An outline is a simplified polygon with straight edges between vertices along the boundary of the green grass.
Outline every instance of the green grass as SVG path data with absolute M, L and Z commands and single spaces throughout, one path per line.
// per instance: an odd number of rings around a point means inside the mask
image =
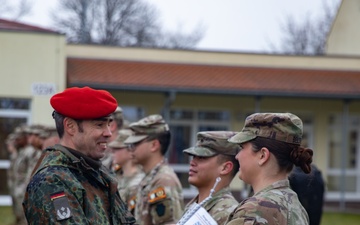
M 325 212 L 323 215 L 321 222 L 321 225 L 359 225 L 360 223 L 360 214 L 343 213 L 329 212 Z
M 359 214 L 342 213 L 330 212 L 325 212 L 323 215 L 321 225 L 359 225 L 360 223 L 360 211 L 359 209 Z M 0 206 L 0 225 L 10 225 L 14 223 L 14 218 L 11 207 Z
M 0 225 L 7 225 L 14 224 L 15 220 L 15 218 L 13 214 L 12 209 L 11 207 L 0 206 Z

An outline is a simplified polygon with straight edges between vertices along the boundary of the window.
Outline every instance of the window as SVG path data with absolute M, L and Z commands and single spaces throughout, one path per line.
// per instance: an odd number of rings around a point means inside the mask
M 30 118 L 30 100 L 28 99 L 4 98 L 0 98 L 0 140 L 6 140 L 9 134 L 13 132 L 16 127 L 22 124 L 27 124 Z M 7 180 L 7 175 L 6 173 L 9 166 L 9 155 L 6 149 L 5 141 L 1 141 L 0 158 L 0 180 L 4 181 L 0 187 L 0 205 L 8 204 L 11 202 L 5 199 L 11 199 L 3 195 L 8 195 Z
M 332 115 L 329 119 L 329 126 L 330 128 L 328 132 L 329 138 L 329 148 L 328 152 L 329 158 L 328 162 L 327 185 L 330 198 L 338 196 L 343 189 L 348 193 L 351 193 L 360 198 L 360 170 L 359 161 L 360 153 L 359 155 L 360 139 L 359 137 L 360 133 L 360 117 L 356 116 L 350 116 L 349 119 L 346 141 L 347 141 L 347 149 L 344 149 L 343 142 L 343 125 L 342 115 Z M 342 170 L 344 166 L 345 171 Z M 343 177 L 344 173 L 346 177 Z
M 119 106 L 122 108 L 124 117 L 125 119 L 126 120 L 131 123 L 131 122 L 135 122 L 139 120 L 144 117 L 145 117 L 145 113 L 143 108 L 132 106 Z

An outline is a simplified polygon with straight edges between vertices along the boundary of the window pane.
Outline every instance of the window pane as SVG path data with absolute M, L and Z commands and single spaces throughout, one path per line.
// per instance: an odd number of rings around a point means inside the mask
M 191 111 L 187 110 L 171 110 L 170 113 L 170 119 L 177 120 L 189 120 L 193 119 L 193 114 L 195 114 Z
M 191 142 L 190 144 L 191 136 L 191 127 L 189 126 L 180 126 L 174 125 L 176 126 L 171 126 L 170 129 L 172 137 L 172 141 L 169 148 L 168 157 L 169 163 L 174 164 L 188 164 L 189 162 L 188 156 L 182 152 L 185 149 L 191 147 Z
M 145 117 L 145 114 L 143 108 L 138 107 L 124 106 L 119 106 L 122 108 L 123 112 L 124 118 L 131 123 L 131 122 L 135 122 L 139 120 L 144 117 Z
M 342 187 L 342 178 L 339 176 L 328 176 L 327 183 L 327 190 L 330 191 L 341 191 Z M 356 177 L 354 176 L 346 176 L 345 179 L 345 191 L 348 192 L 356 192 Z
M 330 158 L 329 162 L 330 164 L 330 168 L 342 168 L 342 160 L 345 155 L 342 146 L 342 134 L 340 130 L 332 130 L 328 133 L 330 133 L 330 145 L 329 154 Z M 353 130 L 349 132 L 348 139 L 348 148 L 346 156 L 346 168 L 352 169 L 357 167 L 357 163 L 356 159 L 357 153 L 358 132 Z
M 225 131 L 229 129 L 225 126 L 218 126 L 204 125 L 200 125 L 199 128 L 199 132 L 202 131 Z
M 201 122 L 201 120 L 213 121 L 217 121 L 222 122 L 231 120 L 230 119 L 230 114 L 228 112 L 222 111 L 213 111 L 215 112 L 207 111 L 199 111 L 198 114 L 198 118 Z
M 0 117 L 0 140 L 6 140 L 6 139 L 10 133 L 12 133 L 16 127 L 22 124 L 26 124 L 26 119 L 24 118 L 10 118 Z M 0 159 L 7 159 L 9 158 L 8 153 L 6 150 L 6 145 L 4 141 L 2 141 L 1 144 L 0 155 Z
M 29 109 L 30 107 L 30 101 L 27 99 L 20 99 L 4 98 L 0 98 L 0 108 L 3 109 Z
M 8 191 L 7 178 L 7 170 L 5 169 L 0 169 L 0 180 L 3 181 L 1 186 L 0 184 L 0 195 L 6 195 L 10 192 Z

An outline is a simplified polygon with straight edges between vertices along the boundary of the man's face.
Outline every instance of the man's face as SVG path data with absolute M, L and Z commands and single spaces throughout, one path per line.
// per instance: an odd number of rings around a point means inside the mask
M 192 156 L 192 158 L 190 162 L 189 177 L 188 179 L 189 183 L 193 185 L 198 188 L 205 187 L 211 187 L 215 184 L 215 180 L 220 174 L 220 166 L 218 161 L 217 156 L 207 157 Z
M 155 140 L 149 141 L 146 139 L 143 140 L 133 144 L 129 147 L 129 149 L 131 153 L 132 158 L 134 162 L 134 163 L 142 165 L 146 164 L 147 160 L 148 160 L 151 153 L 151 149 L 150 151 L 152 141 L 154 141 Z
M 111 118 L 105 118 L 101 120 L 84 120 L 77 125 L 77 130 L 74 136 L 74 143 L 75 149 L 95 160 L 99 160 L 105 156 L 105 151 L 107 148 L 107 144 L 111 135 L 110 126 Z
M 132 158 L 131 154 L 126 147 L 124 148 L 112 148 L 113 158 L 113 163 L 122 166 L 127 162 L 130 160 L 132 160 Z

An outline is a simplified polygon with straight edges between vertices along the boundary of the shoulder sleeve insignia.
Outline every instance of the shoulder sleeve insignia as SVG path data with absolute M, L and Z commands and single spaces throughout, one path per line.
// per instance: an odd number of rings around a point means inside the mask
M 152 191 L 148 194 L 148 201 L 149 203 L 153 203 L 158 201 L 162 199 L 165 199 L 167 196 L 165 192 L 165 189 L 162 187 L 160 187 Z
M 136 204 L 136 195 L 132 196 L 128 201 L 128 209 L 131 211 L 135 208 Z
M 70 218 L 72 216 L 68 200 L 64 192 L 62 191 L 63 192 L 59 192 L 52 194 L 51 194 L 50 198 L 53 203 L 57 216 L 57 220 L 59 221 Z

